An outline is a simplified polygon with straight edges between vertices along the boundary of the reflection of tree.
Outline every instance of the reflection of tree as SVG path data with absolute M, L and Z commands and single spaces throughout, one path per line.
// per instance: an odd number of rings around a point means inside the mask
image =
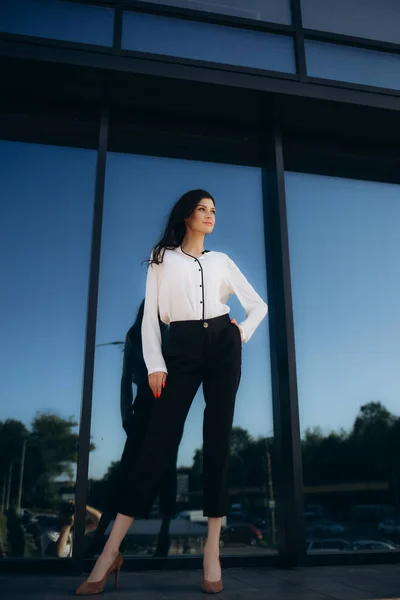
M 246 495 L 246 489 L 252 488 L 258 491 L 265 496 L 268 495 L 267 486 L 270 478 L 269 473 L 270 469 L 268 453 L 272 451 L 273 445 L 273 439 L 263 437 L 253 438 L 248 431 L 240 427 L 234 427 L 232 431 L 230 449 L 229 472 L 229 486 L 240 490 L 240 494 L 242 498 Z M 190 491 L 198 491 L 202 489 L 202 469 L 203 449 L 196 449 L 194 455 L 193 462 L 190 474 Z
M 389 475 L 390 470 L 396 462 L 394 454 L 398 438 L 400 419 L 391 414 L 380 402 L 371 402 L 361 407 L 351 430 L 347 431 L 331 432 L 325 436 L 319 428 L 306 431 L 302 444 L 304 478 L 306 484 L 336 482 L 381 480 Z
M 88 502 L 97 506 L 99 509 L 104 510 L 107 504 L 107 499 L 110 493 L 110 490 L 114 489 L 119 483 L 118 477 L 119 475 L 120 461 L 112 461 L 102 479 L 96 480 L 90 480 L 89 487 Z
M 393 415 L 379 402 L 372 402 L 361 406 L 352 428 L 348 431 L 331 432 L 325 436 L 319 428 L 306 431 L 302 443 L 304 481 L 306 485 L 384 481 L 389 483 L 393 496 L 393 501 L 398 507 L 398 485 L 400 473 L 400 465 L 398 461 L 398 455 L 400 448 L 400 418 Z
M 74 430 L 78 424 L 72 417 L 65 419 L 52 412 L 38 413 L 34 418 L 29 430 L 20 420 L 8 419 L 0 423 L 0 482 L 6 481 L 12 467 L 10 494 L 10 504 L 15 505 L 18 499 L 20 482 L 22 449 L 26 443 L 25 462 L 22 483 L 22 506 L 32 506 L 42 508 L 52 507 L 55 500 L 59 500 L 52 484 L 55 478 L 65 474 L 71 479 L 73 475 L 73 466 L 77 461 L 78 435 Z M 91 444 L 91 451 L 95 448 Z

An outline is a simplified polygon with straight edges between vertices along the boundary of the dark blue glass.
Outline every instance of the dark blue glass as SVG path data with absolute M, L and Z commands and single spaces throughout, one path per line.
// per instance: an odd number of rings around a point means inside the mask
M 398 459 L 400 416 L 399 398 L 400 394 L 400 316 L 399 309 L 400 281 L 398 274 L 400 254 L 400 185 L 290 172 L 285 175 L 289 242 L 303 467 L 307 548 L 310 553 L 396 549 L 400 521 L 391 522 L 399 513 L 400 471 Z
M 268 3 L 263 0 L 224 0 L 222 3 L 221 0 L 146 0 L 154 4 L 165 4 L 173 6 L 214 13 L 257 20 L 283 24 L 291 24 L 291 13 L 289 0 L 268 0 Z
M 400 90 L 400 55 L 391 53 L 373 51 L 367 49 L 344 46 L 316 41 L 307 40 L 305 44 L 306 48 L 306 54 L 307 72 L 309 76 L 366 85 L 395 89 Z
M 124 13 L 122 47 L 126 49 L 151 53 L 247 67 L 291 73 L 295 73 L 296 69 L 292 37 L 286 36 L 186 20 L 131 12 Z
M 112 46 L 113 32 L 114 11 L 110 8 L 64 1 L 60 0 L 12 0 L 12 2 L 5 2 L 0 4 L 0 30 L 5 32 L 75 42 L 99 45 Z
M 8 529 L 6 543 L 7 557 L 71 557 L 73 520 L 63 524 L 58 514 L 63 500 L 74 499 L 79 420 L 81 410 L 82 388 L 96 165 L 96 151 L 13 142 L 0 141 L 0 175 L 2 190 L 0 197 L 0 353 L 1 369 L 0 392 L 0 482 L 6 492 L 3 520 L 7 513 Z M 55 544 L 64 525 L 66 535 L 58 549 Z
M 364 38 L 389 42 L 400 43 L 400 3 L 396 0 L 301 0 L 303 26 L 308 29 L 312 29 Z

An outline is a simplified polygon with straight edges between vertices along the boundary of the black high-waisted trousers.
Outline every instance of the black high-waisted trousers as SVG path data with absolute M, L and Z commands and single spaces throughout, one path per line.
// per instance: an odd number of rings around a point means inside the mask
M 205 406 L 203 422 L 203 511 L 205 516 L 218 517 L 227 515 L 229 511 L 228 478 L 229 449 L 236 395 L 240 380 L 242 343 L 238 327 L 232 323 L 228 314 L 208 320 L 182 321 L 172 322 L 164 355 L 168 371 L 166 385 L 159 398 L 155 399 L 145 438 L 134 465 L 129 472 L 125 464 L 123 485 L 120 489 L 118 512 L 128 516 L 148 518 L 160 484 L 176 457 L 188 412 L 199 386 L 203 383 Z

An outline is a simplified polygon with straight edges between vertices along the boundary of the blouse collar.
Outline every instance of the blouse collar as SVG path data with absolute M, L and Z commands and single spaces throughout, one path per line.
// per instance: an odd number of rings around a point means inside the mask
M 182 247 L 180 246 L 179 245 L 176 249 L 178 252 L 185 256 L 199 260 L 203 259 L 207 254 L 211 252 L 212 251 L 206 250 L 204 250 L 201 256 L 197 257 L 195 257 L 182 250 Z

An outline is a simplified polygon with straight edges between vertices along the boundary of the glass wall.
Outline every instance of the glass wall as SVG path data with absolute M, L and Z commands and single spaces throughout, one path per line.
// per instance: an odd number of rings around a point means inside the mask
M 309 76 L 359 84 L 395 89 L 400 90 L 400 55 L 387 52 L 379 52 L 366 49 L 339 45 L 309 40 L 305 40 L 307 71 Z
M 12 2 L 4 2 L 0 4 L 0 30 L 9 33 L 91 44 L 112 46 L 113 34 L 114 9 L 93 5 L 57 0 L 12 0 Z
M 150 3 L 168 5 L 176 7 L 186 8 L 213 13 L 229 15 L 244 18 L 283 24 L 291 24 L 291 19 L 290 4 L 289 0 L 270 0 L 266 2 L 262 0 L 184 0 L 146 0 Z
M 0 474 L 1 496 L 0 525 L 0 556 L 5 557 L 71 556 L 78 433 L 81 393 L 95 173 L 96 152 L 92 151 L 2 141 L 0 145 L 0 177 L 2 184 L 0 203 L 0 270 L 1 274 L 0 313 L 1 391 L 0 414 Z M 87 528 L 95 526 L 97 513 L 93 513 Z
M 400 3 L 396 0 L 301 0 L 303 26 L 306 28 L 388 42 L 400 43 Z
M 395 185 L 289 172 L 286 176 L 289 240 L 294 312 L 295 335 L 308 548 L 310 552 L 337 552 L 347 550 L 391 550 L 400 546 L 400 473 L 398 460 L 400 433 L 399 397 L 400 329 L 398 264 L 400 255 L 400 187 Z
M 291 37 L 251 30 L 160 16 L 130 12 L 124 13 L 123 27 L 122 48 L 131 50 L 212 62 L 286 72 L 295 73 L 296 69 L 294 54 L 293 41 Z
M 137 388 L 132 383 L 129 358 L 135 350 L 129 331 L 136 319 L 139 307 L 144 297 L 147 265 L 141 261 L 148 258 L 165 222 L 165 218 L 180 195 L 191 188 L 206 188 L 217 200 L 217 224 L 214 232 L 206 241 L 206 249 L 226 252 L 237 264 L 261 296 L 267 299 L 260 169 L 182 160 L 108 153 L 97 330 L 94 392 L 92 418 L 92 436 L 96 449 L 90 454 L 90 471 L 89 504 L 106 508 L 111 500 L 118 471 L 118 464 L 127 437 L 121 423 L 127 410 L 131 410 L 131 400 L 126 404 L 130 389 L 135 399 Z M 230 459 L 230 510 L 224 521 L 224 529 L 221 539 L 222 552 L 230 554 L 257 554 L 275 551 L 276 533 L 274 523 L 273 449 L 268 330 L 268 320 L 265 319 L 247 344 L 243 344 L 243 365 L 242 378 L 237 399 Z M 125 555 L 159 556 L 201 553 L 207 524 L 202 512 L 202 427 L 204 399 L 200 388 L 189 412 L 176 464 L 162 496 L 161 490 L 149 520 L 136 520 L 126 539 Z M 176 485 L 178 490 L 172 493 L 173 518 L 169 523 L 164 517 L 165 493 Z M 241 322 L 244 312 L 236 298 L 231 296 L 232 316 Z M 141 430 L 145 429 L 149 414 L 144 411 L 141 416 Z M 100 549 L 94 545 L 88 547 L 88 555 Z M 125 400 L 121 408 L 121 380 Z

